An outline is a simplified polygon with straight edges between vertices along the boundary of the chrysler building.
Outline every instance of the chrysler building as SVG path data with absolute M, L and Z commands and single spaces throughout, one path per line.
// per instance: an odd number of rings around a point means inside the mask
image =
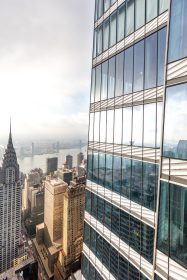
M 14 261 L 18 255 L 20 241 L 21 223 L 21 188 L 19 170 L 19 166 L 17 160 L 16 153 L 13 144 L 12 140 L 11 127 L 10 123 L 10 130 L 8 143 L 3 159 L 2 167 L 0 167 L 0 273 L 8 269 L 13 266 Z

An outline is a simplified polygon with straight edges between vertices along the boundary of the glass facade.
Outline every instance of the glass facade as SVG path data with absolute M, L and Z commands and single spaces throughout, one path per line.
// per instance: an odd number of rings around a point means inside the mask
M 113 247 L 100 235 L 91 227 L 86 223 L 85 222 L 84 232 L 84 236 L 88 237 L 84 240 L 84 241 L 88 248 L 96 255 L 99 260 L 110 272 L 116 279 L 125 280 L 131 279 L 138 280 L 142 279 L 143 280 L 147 280 L 147 278 L 135 268 L 135 267 L 128 263 L 128 261 Z M 84 267 L 86 267 L 86 269 L 84 268 L 84 276 L 91 275 L 89 274 L 90 270 L 90 264 L 87 258 L 84 255 L 82 263 L 83 268 Z M 90 278 L 85 278 L 88 279 L 99 279 L 97 278 L 92 277 Z M 94 249 L 97 248 L 97 251 Z
M 169 184 L 165 182 L 161 182 L 161 187 L 160 204 L 159 215 L 158 238 L 158 249 L 163 252 L 171 258 L 186 268 L 187 268 L 187 253 L 186 255 L 187 249 L 187 188 L 181 187 L 174 184 Z
M 113 13 L 98 26 L 95 31 L 95 42 L 94 46 L 101 46 L 94 50 L 94 57 L 98 56 L 101 52 L 106 50 L 111 47 L 118 42 L 119 42 L 149 22 L 168 9 L 169 4 L 169 0 L 127 0 L 117 8 L 116 12 Z M 109 29 L 110 31 L 110 43 L 108 39 L 109 35 Z M 101 5 L 98 5 L 100 11 L 102 10 Z M 101 51 L 102 43 L 102 37 L 103 39 L 103 48 Z M 179 24 L 178 29 L 183 25 Z M 178 2 L 185 2 L 185 0 L 181 1 Z M 178 9 L 180 13 L 180 8 L 178 8 Z M 185 31 L 185 25 L 183 29 Z M 174 27 L 177 29 L 178 30 L 176 26 Z
M 83 259 L 82 263 L 85 280 L 104 278 L 104 271 L 116 279 L 138 280 L 145 279 L 174 279 L 187 271 L 187 138 L 185 126 L 187 119 L 186 111 L 187 85 L 186 38 L 185 34 L 187 18 L 186 0 L 128 0 L 120 2 L 98 0 L 96 6 L 92 76 L 87 171 L 87 179 L 85 225 Z M 98 267 L 98 263 L 102 263 L 102 270 Z M 170 5 L 170 13 L 166 12 Z
M 143 40 L 139 42 L 132 47 L 128 48 L 124 51 L 117 55 L 112 57 L 106 62 L 104 62 L 95 68 L 92 72 L 92 95 L 91 101 L 96 100 L 95 101 L 103 100 L 107 98 L 112 98 L 115 96 L 119 96 L 152 88 L 163 85 L 164 81 L 165 47 L 166 49 L 166 28 L 164 28 Z M 101 71 L 102 73 L 102 84 L 101 81 Z M 94 98 L 94 89 L 95 91 L 95 100 Z M 108 79 L 108 88 L 107 85 L 107 77 Z M 113 41 L 113 38 L 110 39 Z

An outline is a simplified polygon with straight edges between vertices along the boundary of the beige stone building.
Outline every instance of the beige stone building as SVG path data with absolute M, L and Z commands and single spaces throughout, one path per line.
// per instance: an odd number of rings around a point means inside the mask
M 59 280 L 66 279 L 70 276 L 71 272 L 75 272 L 80 266 L 80 262 L 83 242 L 83 232 L 84 218 L 85 196 L 85 184 L 84 179 L 82 180 L 78 179 L 77 182 L 71 182 L 64 194 L 64 209 L 63 228 L 63 232 L 62 249 L 59 253 L 58 263 L 55 266 L 55 270 L 54 279 Z

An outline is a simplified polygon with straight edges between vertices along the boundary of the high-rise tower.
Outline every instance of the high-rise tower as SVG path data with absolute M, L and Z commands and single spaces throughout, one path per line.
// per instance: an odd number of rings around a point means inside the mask
M 12 140 L 11 127 L 10 123 L 10 130 L 8 144 L 4 155 L 2 167 L 0 169 L 0 272 L 2 272 L 13 266 L 13 261 L 18 257 L 20 240 L 21 226 L 21 188 L 19 170 L 19 166 L 17 162 L 16 152 L 15 151 Z
M 82 261 L 82 272 L 84 279 L 118 280 L 163 279 L 187 279 L 187 144 L 187 135 L 186 131 L 187 119 L 186 107 L 187 93 L 187 0 L 95 0 L 95 13 L 90 112 L 86 201 L 83 256 Z

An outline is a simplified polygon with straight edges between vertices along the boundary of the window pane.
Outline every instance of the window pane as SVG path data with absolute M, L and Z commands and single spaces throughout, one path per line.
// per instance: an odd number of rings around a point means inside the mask
M 106 111 L 102 111 L 100 115 L 100 142 L 105 142 L 106 140 Z
M 115 13 L 111 15 L 110 18 L 110 47 L 114 45 L 115 43 L 116 45 L 116 13 Z
M 147 147 L 151 147 L 155 148 L 156 134 L 156 103 L 151 103 L 153 104 L 148 104 L 144 106 L 144 146 Z
M 104 11 L 107 11 L 109 9 L 110 5 L 110 0 L 104 0 Z
M 160 14 L 165 11 L 169 8 L 169 0 L 159 0 L 159 14 Z
M 132 161 L 128 159 L 122 158 L 122 182 L 121 191 L 121 195 L 128 198 L 130 197 L 131 178 L 131 171 Z
M 99 179 L 98 172 L 99 168 L 98 159 L 98 152 L 93 152 L 93 177 L 92 177 L 94 182 L 98 183 L 99 182 L 98 177 Z M 92 212 L 94 210 L 93 208 Z
M 104 186 L 105 180 L 104 182 L 105 176 L 105 154 L 99 153 L 99 184 L 103 186 Z M 99 208 L 98 211 L 99 213 Z
M 103 0 L 98 0 L 98 19 L 102 16 L 103 12 Z
M 149 209 L 153 210 L 154 212 L 156 209 L 156 198 L 158 179 L 158 165 L 143 162 L 143 198 L 142 205 Z
M 113 159 L 112 155 L 106 154 L 106 167 L 105 182 L 105 187 L 112 190 L 112 167 Z
M 143 173 L 142 175 L 143 169 L 143 163 L 140 161 L 134 161 L 133 159 L 132 164 L 132 172 L 131 189 L 131 199 L 135 202 L 136 202 L 141 205 L 142 203 L 142 179 Z
M 132 107 L 127 107 L 123 109 L 123 144 L 127 145 L 131 145 L 132 141 L 131 135 L 132 133 Z
M 97 55 L 101 54 L 102 52 L 102 24 L 99 28 L 98 26 L 97 33 L 97 37 L 98 35 L 97 42 Z
M 92 71 L 91 87 L 91 103 L 95 102 L 94 101 L 95 89 L 95 68 L 93 68 Z
M 157 69 L 157 33 L 155 33 L 147 38 L 146 37 L 145 44 L 145 89 L 150 89 L 148 88 L 156 87 Z
M 185 0 L 173 0 L 171 6 L 171 13 L 170 28 L 169 49 L 169 62 L 182 58 L 186 56 L 187 56 L 187 38 L 186 34 L 187 26 L 187 19 L 186 21 L 187 13 L 187 1 Z
M 165 58 L 166 50 L 166 28 L 162 28 L 158 33 L 158 71 L 157 82 L 157 86 L 160 86 L 164 84 L 164 73 Z
M 87 176 L 88 180 L 92 180 L 93 164 L 92 159 L 93 161 L 92 151 L 88 150 L 88 156 L 87 171 Z
M 107 112 L 107 143 L 113 143 L 113 134 L 114 118 L 114 110 L 110 110 L 108 111 Z
M 134 0 L 126 0 L 126 36 L 134 32 Z
M 125 5 L 124 5 L 120 7 L 118 11 L 118 16 L 117 21 L 118 19 L 117 28 L 117 40 L 118 42 L 124 38 L 125 34 Z
M 178 86 L 169 87 L 166 92 L 166 102 L 165 115 L 164 138 L 164 143 L 163 152 L 164 156 L 168 156 L 170 157 L 183 159 L 187 159 L 187 131 L 186 127 L 187 123 L 187 84 L 177 85 Z
M 116 1 L 117 0 L 111 0 L 111 5 L 113 5 Z
M 143 124 L 143 105 L 139 105 L 141 106 L 134 106 L 133 109 L 133 130 L 132 145 L 138 146 L 142 146 L 142 140 Z
M 145 0 L 136 0 L 135 3 L 135 28 L 136 30 L 145 24 Z
M 107 50 L 109 47 L 109 20 L 108 18 L 105 22 L 104 20 L 103 29 L 103 51 Z
M 161 181 L 160 192 L 159 211 L 158 231 L 158 235 L 157 246 L 159 250 L 167 255 L 168 255 L 168 229 L 169 225 L 168 221 L 169 213 L 168 201 L 169 197 L 168 193 L 169 191 L 169 184 Z
M 122 109 L 116 109 L 115 112 L 115 120 L 114 135 L 114 143 L 117 144 L 121 144 L 122 142 Z
M 121 96 L 123 93 L 123 77 L 124 61 L 124 52 L 121 53 L 116 56 L 116 81 L 115 96 Z
M 144 67 L 144 41 L 140 41 L 142 42 L 136 44 L 134 47 L 134 88 L 134 92 L 143 90 L 143 85 Z
M 107 99 L 107 84 L 108 68 L 108 61 L 107 61 L 103 63 L 102 66 L 102 79 L 101 94 L 101 100 Z
M 115 155 L 113 162 L 113 191 L 119 194 L 120 194 L 121 190 L 121 179 L 122 181 L 121 175 L 122 177 L 121 172 L 121 157 L 116 157 Z
M 163 107 L 162 103 L 157 103 L 157 136 L 156 147 L 160 147 L 161 137 L 162 117 L 162 110 L 163 112 L 162 107 L 163 109 L 162 105 Z
M 108 98 L 110 98 L 114 97 L 115 85 L 115 57 L 112 57 L 109 61 L 109 66 L 108 81 Z
M 99 126 L 100 116 L 100 112 L 96 112 L 95 114 L 94 125 L 94 141 L 99 142 Z
M 95 59 L 96 55 L 97 49 L 96 51 L 97 47 L 97 28 L 94 32 L 94 38 L 93 51 L 93 56 Z
M 125 51 L 125 55 L 124 72 L 124 94 L 132 93 L 133 71 L 133 47 L 129 48 Z
M 90 117 L 89 132 L 89 141 L 93 141 L 93 135 L 94 121 L 94 113 L 90 113 Z
M 146 22 L 148 22 L 155 18 L 156 16 L 157 18 L 158 11 L 157 13 L 158 7 L 158 5 L 157 0 L 146 0 Z
M 181 187 L 171 184 L 170 187 L 171 188 L 170 195 L 170 257 L 180 264 L 186 268 L 187 268 L 187 254 L 186 256 L 187 248 L 187 233 L 186 235 L 187 229 L 187 189 L 182 187 Z
M 96 79 L 95 94 L 95 102 L 100 101 L 100 96 L 101 80 L 101 65 L 100 65 L 96 67 Z

